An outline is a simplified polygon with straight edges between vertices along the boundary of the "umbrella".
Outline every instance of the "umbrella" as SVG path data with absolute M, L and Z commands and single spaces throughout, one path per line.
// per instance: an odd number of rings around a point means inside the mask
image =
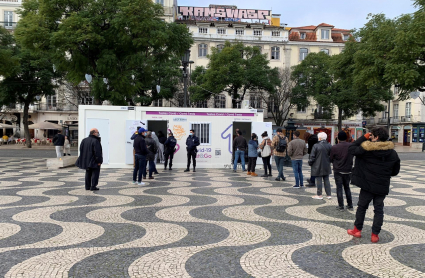
M 9 129 L 16 128 L 16 126 L 6 124 L 0 123 L 0 129 L 6 128 Z
M 49 122 L 40 122 L 28 126 L 29 129 L 44 129 L 44 130 L 48 129 L 59 130 L 63 128 L 61 125 Z

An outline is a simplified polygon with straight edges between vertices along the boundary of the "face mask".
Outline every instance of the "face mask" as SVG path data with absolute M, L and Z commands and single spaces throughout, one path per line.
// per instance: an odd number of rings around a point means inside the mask
M 100 133 L 99 134 L 98 132 L 97 137 L 100 137 Z
M 193 133 L 190 133 L 190 136 L 193 136 Z

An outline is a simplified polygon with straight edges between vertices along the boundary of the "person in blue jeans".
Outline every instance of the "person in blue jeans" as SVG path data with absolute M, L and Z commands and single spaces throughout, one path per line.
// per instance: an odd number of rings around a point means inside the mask
M 246 171 L 245 166 L 245 152 L 247 149 L 247 143 L 246 139 L 242 136 L 242 132 L 238 129 L 237 134 L 238 136 L 234 139 L 233 144 L 233 151 L 235 154 L 234 166 L 233 167 L 233 172 L 236 172 L 237 165 L 239 157 L 241 158 L 241 162 L 243 171 Z
M 294 138 L 288 145 L 287 151 L 289 156 L 291 157 L 291 160 L 296 183 L 293 187 L 294 188 L 301 188 L 304 186 L 303 179 L 302 168 L 302 164 L 303 156 L 307 154 L 307 148 L 304 140 L 303 140 L 299 138 L 301 132 L 297 131 L 296 130 L 293 134 L 293 138 Z
M 135 136 L 133 145 L 135 152 L 135 165 L 133 173 L 133 184 L 136 184 L 136 178 L 137 180 L 137 181 L 138 185 L 145 185 L 142 181 L 142 175 L 146 176 L 145 172 L 146 168 L 146 156 L 148 153 L 144 135 L 146 131 L 144 128 L 140 128 L 138 131 L 137 135 Z M 138 179 L 137 178 L 137 174 L 138 175 Z

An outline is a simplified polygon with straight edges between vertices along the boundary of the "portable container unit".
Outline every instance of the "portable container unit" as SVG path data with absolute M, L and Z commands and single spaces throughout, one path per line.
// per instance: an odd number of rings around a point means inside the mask
M 186 168 L 187 164 L 186 139 L 189 135 L 189 129 L 195 129 L 195 135 L 199 137 L 200 143 L 197 155 L 197 168 L 231 168 L 232 150 L 232 144 L 237 128 L 239 128 L 248 142 L 252 132 L 257 134 L 261 144 L 261 134 L 266 130 L 271 137 L 272 131 L 272 122 L 263 122 L 263 112 L 255 109 L 219 109 L 197 108 L 141 107 L 79 105 L 79 143 L 88 136 L 91 128 L 97 128 L 100 133 L 104 162 L 102 168 L 133 168 L 133 142 L 130 138 L 139 126 L 156 133 L 161 130 L 166 136 L 170 129 L 177 140 L 176 150 L 173 161 L 173 168 Z M 258 163 L 261 169 L 261 158 Z M 157 169 L 161 169 L 158 164 Z

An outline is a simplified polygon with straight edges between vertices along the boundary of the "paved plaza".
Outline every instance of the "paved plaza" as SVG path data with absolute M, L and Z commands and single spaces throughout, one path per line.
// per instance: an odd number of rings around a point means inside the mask
M 421 160 L 403 160 L 400 174 L 392 180 L 391 191 L 385 202 L 385 219 L 380 242 L 374 245 L 370 242 L 372 206 L 368 211 L 362 239 L 352 238 L 345 230 L 353 227 L 355 210 L 338 211 L 333 177 L 331 178 L 333 199 L 327 200 L 312 200 L 316 188 L 297 189 L 291 188 L 295 184 L 291 168 L 285 168 L 286 182 L 277 182 L 272 178 L 251 177 L 242 172 L 234 173 L 228 169 L 212 169 L 186 173 L 181 170 L 162 171 L 143 186 L 132 185 L 131 169 L 102 169 L 98 192 L 84 190 L 84 172 L 73 167 L 55 171 L 46 170 L 45 158 L 8 158 L 3 156 L 0 171 L 0 277 L 11 277 L 271 277 L 425 277 L 425 162 Z M 352 186 L 355 204 L 358 198 L 359 188 Z M 310 173 L 305 160 L 304 165 L 305 177 Z

